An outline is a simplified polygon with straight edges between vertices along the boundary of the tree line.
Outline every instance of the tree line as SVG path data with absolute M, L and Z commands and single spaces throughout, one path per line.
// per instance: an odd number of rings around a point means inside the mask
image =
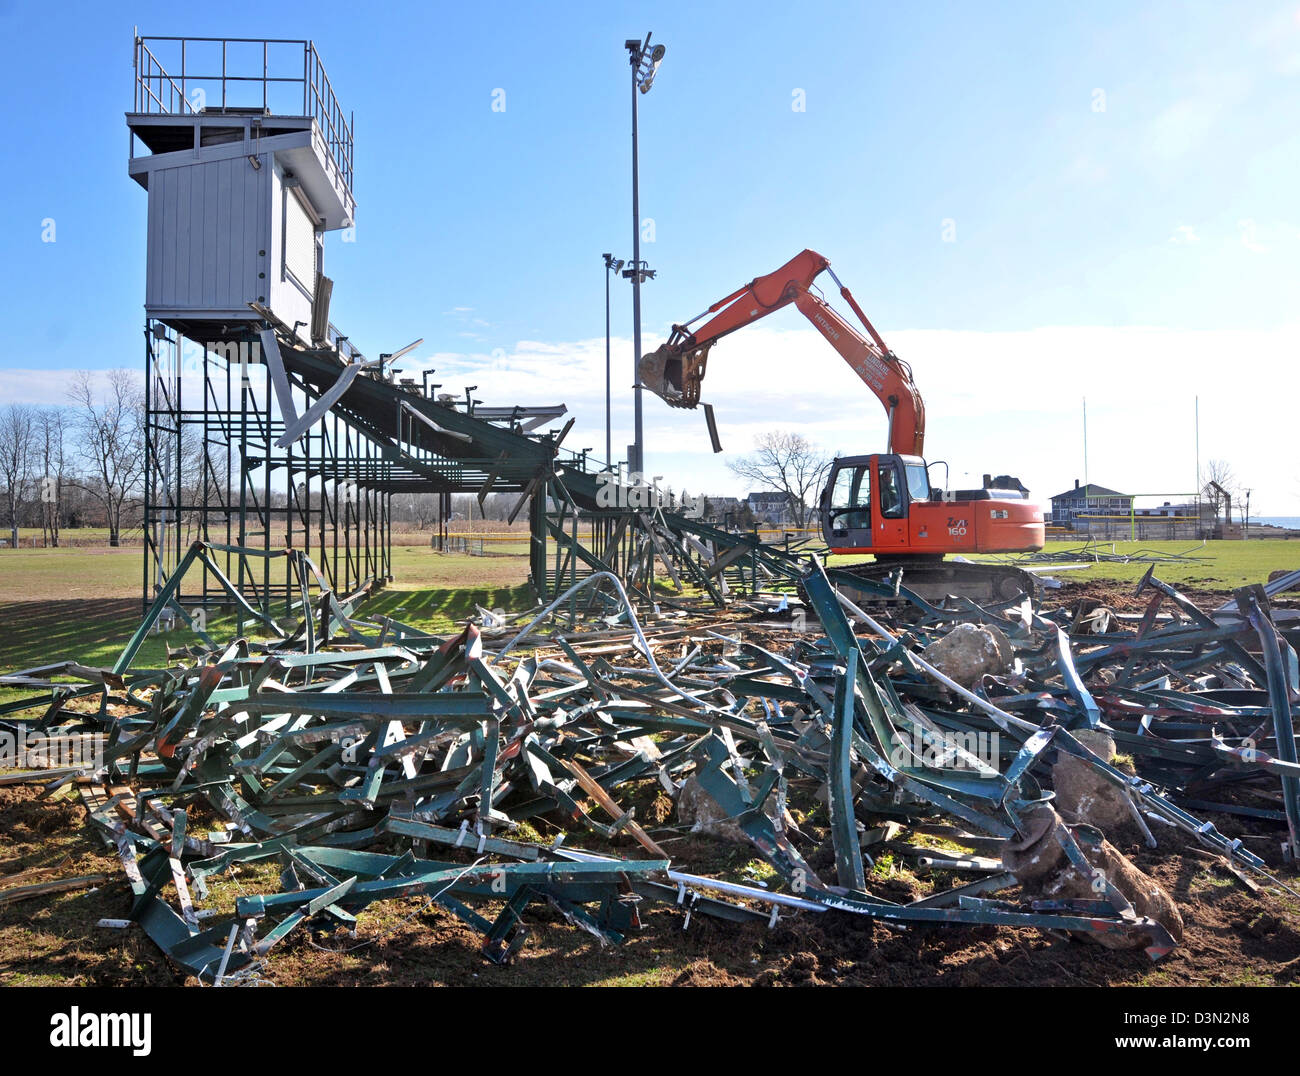
M 145 401 L 139 374 L 119 368 L 98 376 L 84 370 L 73 375 L 65 391 L 67 403 L 58 407 L 9 403 L 0 409 L 0 501 L 10 546 L 17 547 L 20 528 L 39 529 L 46 546 L 58 547 L 63 530 L 100 525 L 109 531 L 109 545 L 121 545 L 123 534 L 142 525 L 145 472 Z M 787 498 L 795 522 L 802 525 L 829 463 L 828 457 L 799 435 L 773 432 L 758 438 L 755 453 L 730 464 L 736 475 Z M 504 522 L 517 505 L 517 493 L 487 495 L 481 504 L 473 493 L 452 496 L 450 520 Z M 747 529 L 757 522 L 747 504 L 725 511 L 706 497 L 694 499 L 667 486 L 660 492 L 664 507 L 673 510 L 686 503 L 703 503 L 703 520 Z M 190 438 L 183 449 L 177 476 L 183 503 L 194 505 L 204 499 L 205 446 Z M 439 494 L 395 494 L 390 505 L 392 522 L 411 524 L 422 530 L 438 523 Z M 269 507 L 278 508 L 287 504 L 287 493 L 272 493 Z M 230 499 L 209 487 L 207 501 Z M 164 470 L 173 475 L 173 461 L 163 462 Z M 198 520 L 183 520 L 191 530 Z
M 144 475 L 145 417 L 144 396 L 138 374 L 118 368 L 98 379 L 86 370 L 73 375 L 66 389 L 67 405 L 43 407 L 10 403 L 0 410 L 0 487 L 11 546 L 17 546 L 19 527 L 40 528 L 46 545 L 58 546 L 63 528 L 107 526 L 110 545 L 120 545 L 123 529 L 139 525 Z

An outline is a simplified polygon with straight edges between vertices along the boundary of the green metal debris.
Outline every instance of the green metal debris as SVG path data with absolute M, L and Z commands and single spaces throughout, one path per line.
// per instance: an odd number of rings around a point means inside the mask
M 372 902 L 419 896 L 480 931 L 485 958 L 508 963 L 526 943 L 530 906 L 544 903 L 607 943 L 625 940 L 654 904 L 735 921 L 852 913 L 895 926 L 989 924 L 1072 932 L 1165 955 L 1180 928 L 1145 913 L 1097 866 L 1101 835 L 1083 819 L 1049 829 L 1062 868 L 1096 876 L 1088 897 L 1036 895 L 1007 869 L 1058 806 L 1052 772 L 1068 757 L 1110 789 L 1152 842 L 1151 820 L 1183 832 L 1240 868 L 1265 873 L 1265 859 L 1190 812 L 1215 792 L 1250 788 L 1258 807 L 1226 796 L 1211 809 L 1248 818 L 1269 834 L 1296 830 L 1294 711 L 1300 701 L 1295 651 L 1274 625 L 1264 588 L 1242 590 L 1237 614 L 1210 617 L 1148 573 L 1155 597 L 1138 628 L 1079 635 L 1067 611 L 920 600 L 899 579 L 883 585 L 825 570 L 815 558 L 752 544 L 744 552 L 783 592 L 717 605 L 706 589 L 693 614 L 660 610 L 603 567 L 558 590 L 522 630 L 468 624 L 454 637 L 435 637 L 389 619 L 369 620 L 330 592 L 306 556 L 282 551 L 301 586 L 297 626 L 264 625 L 268 639 L 205 643 L 165 669 L 138 668 L 139 646 L 180 582 L 170 579 L 111 671 L 61 663 L 0 678 L 42 693 L 4 706 L 4 715 L 41 706 L 37 722 L 0 721 L 0 730 L 103 736 L 94 766 L 47 772 L 47 793 L 81 779 L 119 790 L 90 811 L 90 823 L 116 848 L 134 896 L 129 914 L 180 968 L 206 982 L 237 982 L 298 928 L 349 930 Z M 627 804 L 650 786 L 681 800 L 688 783 L 777 873 L 768 887 L 704 875 L 674 861 L 665 834 Z M 872 853 L 880 834 L 939 825 L 968 853 L 893 842 L 925 870 L 954 872 L 959 884 L 903 905 L 873 893 Z M 962 685 L 927 657 L 927 647 L 964 625 L 1004 632 L 1015 660 Z M 277 863 L 280 891 L 244 895 L 212 917 L 201 911 L 212 882 L 241 863 Z M 1132 774 L 1096 754 L 1088 737 L 1105 732 L 1138 766 Z M 220 572 L 206 545 L 195 544 L 181 567 Z M 1157 609 L 1167 601 L 1174 617 L 1158 626 Z

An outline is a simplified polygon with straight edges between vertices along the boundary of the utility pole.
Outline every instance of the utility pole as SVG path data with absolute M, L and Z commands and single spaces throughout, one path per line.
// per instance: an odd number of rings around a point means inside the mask
M 1089 485 L 1088 468 L 1087 425 L 1087 419 L 1086 396 L 1083 399 L 1083 460 L 1084 476 L 1085 498 L 1085 506 L 1087 505 L 1088 489 Z
M 637 368 L 641 354 L 641 319 L 640 286 L 647 274 L 640 258 L 639 169 L 638 152 L 638 92 L 643 94 L 649 91 L 666 50 L 662 44 L 650 48 L 651 33 L 647 33 L 644 42 L 634 39 L 626 40 L 632 74 L 632 186 L 633 254 L 630 271 L 625 271 L 624 276 L 630 276 L 633 286 L 634 400 L 634 442 L 629 465 L 632 471 L 639 474 L 644 471 L 644 450 L 642 389 Z
M 1194 426 L 1195 448 L 1196 472 L 1196 486 L 1198 501 L 1202 490 L 1199 458 L 1199 395 L 1194 396 Z
M 643 471 L 644 442 L 643 437 L 643 399 L 638 367 L 642 344 L 641 340 L 640 243 L 638 136 L 637 64 L 634 62 L 632 84 L 632 168 L 633 268 L 634 372 L 634 459 L 630 460 L 630 469 L 638 474 Z

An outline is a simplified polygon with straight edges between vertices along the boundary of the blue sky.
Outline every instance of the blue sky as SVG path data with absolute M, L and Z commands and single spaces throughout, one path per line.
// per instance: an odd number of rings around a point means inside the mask
M 654 221 L 643 255 L 660 274 L 642 293 L 647 340 L 807 246 L 825 253 L 888 340 L 913 366 L 930 408 L 930 453 L 964 472 L 1018 472 L 1044 498 L 1082 477 L 1081 396 L 1089 396 L 1089 477 L 1127 491 L 1183 492 L 1195 485 L 1193 397 L 1201 396 L 1201 457 L 1229 459 L 1262 513 L 1300 515 L 1300 484 L 1292 438 L 1268 419 L 1270 396 L 1298 388 L 1296 294 L 1300 279 L 1300 4 L 618 4 L 386 4 L 357 13 L 356 4 L 62 5 L 56 21 L 49 6 L 0 1 L 0 26 L 10 47 L 0 86 L 21 129 L 9 139 L 20 156 L 0 181 L 8 227 L 0 231 L 9 338 L 0 361 L 0 397 L 58 400 L 61 370 L 140 365 L 146 195 L 126 174 L 131 33 L 314 38 L 344 108 L 356 111 L 356 243 L 329 236 L 325 270 L 336 279 L 333 319 L 371 355 L 425 337 L 407 372 L 431 364 L 455 387 L 477 382 L 489 403 L 565 401 L 578 417 L 573 446 L 603 445 L 603 250 L 631 254 L 629 84 L 623 40 L 651 30 L 669 49 L 653 90 L 641 100 L 642 216 Z M 733 454 L 770 426 L 795 425 L 829 451 L 868 451 L 884 441 L 884 413 L 792 310 L 719 344 L 705 385 Z M 673 411 L 646 398 L 650 469 L 683 486 L 733 492 L 724 457 L 710 456 L 700 415 Z M 615 287 L 617 444 L 625 444 L 632 361 L 629 288 Z M 40 242 L 43 218 L 57 221 L 57 243 Z M 495 89 L 505 90 L 505 111 L 491 109 Z

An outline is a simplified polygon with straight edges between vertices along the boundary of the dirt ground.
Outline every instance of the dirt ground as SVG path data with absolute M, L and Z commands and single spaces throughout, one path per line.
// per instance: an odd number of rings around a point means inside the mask
M 791 915 L 774 926 L 732 924 L 695 914 L 685 929 L 681 911 L 658 904 L 643 910 L 643 927 L 619 946 L 608 945 L 567 923 L 554 909 L 534 904 L 525 913 L 531 934 L 512 966 L 493 966 L 479 954 L 480 936 L 449 914 L 419 899 L 378 903 L 360 914 L 357 932 L 318 935 L 301 928 L 273 950 L 263 976 L 278 985 L 778 985 L 1091 986 L 1116 985 L 1291 985 L 1300 973 L 1300 898 L 1260 877 L 1254 893 L 1180 833 L 1158 828 L 1159 848 L 1149 850 L 1134 833 L 1110 833 L 1111 841 L 1171 893 L 1185 921 L 1185 938 L 1169 956 L 1154 964 L 1141 952 L 1110 951 L 1093 942 L 1028 930 L 957 926 L 892 929 L 859 917 L 835 912 Z M 118 860 L 98 843 L 75 796 L 44 802 L 34 786 L 0 787 L 0 879 L 33 868 L 52 868 L 56 877 L 103 873 L 109 881 L 91 890 L 0 904 L 0 985 L 181 985 L 187 981 L 136 926 L 121 931 L 95 926 L 100 919 L 126 917 L 131 897 Z M 647 788 L 637 814 L 684 870 L 748 881 L 761 862 L 752 849 L 675 829 L 666 798 Z M 881 856 L 867 886 L 876 895 L 901 903 L 970 879 L 969 874 L 913 874 L 902 857 Z M 1300 892 L 1300 876 L 1281 861 L 1279 827 L 1224 815 L 1206 815 L 1225 835 L 1248 837 L 1248 845 L 1287 886 Z M 214 883 L 206 907 L 228 915 L 236 895 L 278 889 L 275 865 L 245 865 Z M 1062 605 L 1089 596 L 1121 612 L 1140 612 L 1148 599 L 1134 596 L 1132 583 L 1070 583 L 1056 593 Z M 825 821 L 813 812 L 795 844 L 820 869 L 828 849 Z M 1206 610 L 1221 604 L 1227 595 L 1192 583 L 1179 588 Z M 57 630 L 58 615 L 44 621 L 32 606 L 33 630 Z M 536 827 L 545 840 L 556 831 L 542 820 Z M 614 850 L 635 855 L 626 840 Z M 131 617 L 125 602 L 116 615 Z
M 1052 592 L 1049 600 L 1054 605 L 1069 607 L 1082 598 L 1093 599 L 1119 613 L 1140 613 L 1145 609 L 1155 591 L 1149 590 L 1137 596 L 1135 584 L 1108 580 L 1091 580 L 1082 582 L 1064 582 L 1059 590 Z M 1218 587 L 1199 585 L 1194 581 L 1187 584 L 1179 584 L 1177 590 L 1205 612 L 1210 612 L 1232 599 L 1231 594 Z M 1284 607 L 1297 599 L 1292 596 L 1282 596 L 1274 604 Z
M 1154 965 L 1142 952 L 1113 952 L 1089 941 L 993 927 L 946 926 L 898 931 L 848 914 L 795 915 L 774 926 L 738 925 L 695 915 L 686 930 L 679 910 L 655 904 L 643 914 L 644 927 L 620 946 L 604 945 L 544 906 L 532 905 L 526 916 L 531 933 L 515 964 L 498 968 L 480 957 L 478 935 L 449 914 L 417 899 L 379 903 L 361 914 L 357 934 L 313 935 L 301 929 L 273 950 L 264 977 L 279 985 L 820 985 L 1284 985 L 1300 974 L 1300 900 L 1265 882 L 1257 895 L 1208 860 L 1188 851 L 1186 837 L 1161 832 L 1161 847 L 1150 851 L 1130 835 L 1112 835 L 1121 849 L 1172 893 L 1185 920 L 1185 940 L 1172 954 Z M 187 981 L 137 927 L 119 930 L 96 927 L 98 919 L 126 917 L 131 898 L 118 861 L 97 843 L 75 798 L 43 803 L 29 787 L 0 789 L 0 875 L 36 867 L 56 867 L 58 877 L 102 873 L 110 879 L 97 889 L 0 905 L 0 985 L 181 985 Z M 734 876 L 752 851 L 714 839 L 650 830 L 687 869 Z M 228 911 L 235 895 L 275 889 L 275 867 L 239 867 L 228 885 L 215 886 L 207 906 Z M 925 894 L 932 880 L 878 864 L 867 885 L 878 896 L 902 902 Z M 1279 855 L 1255 840 L 1250 847 L 1276 864 Z M 1223 832 L 1239 832 L 1233 818 L 1215 818 Z M 1294 872 L 1276 865 L 1278 876 L 1297 889 Z

